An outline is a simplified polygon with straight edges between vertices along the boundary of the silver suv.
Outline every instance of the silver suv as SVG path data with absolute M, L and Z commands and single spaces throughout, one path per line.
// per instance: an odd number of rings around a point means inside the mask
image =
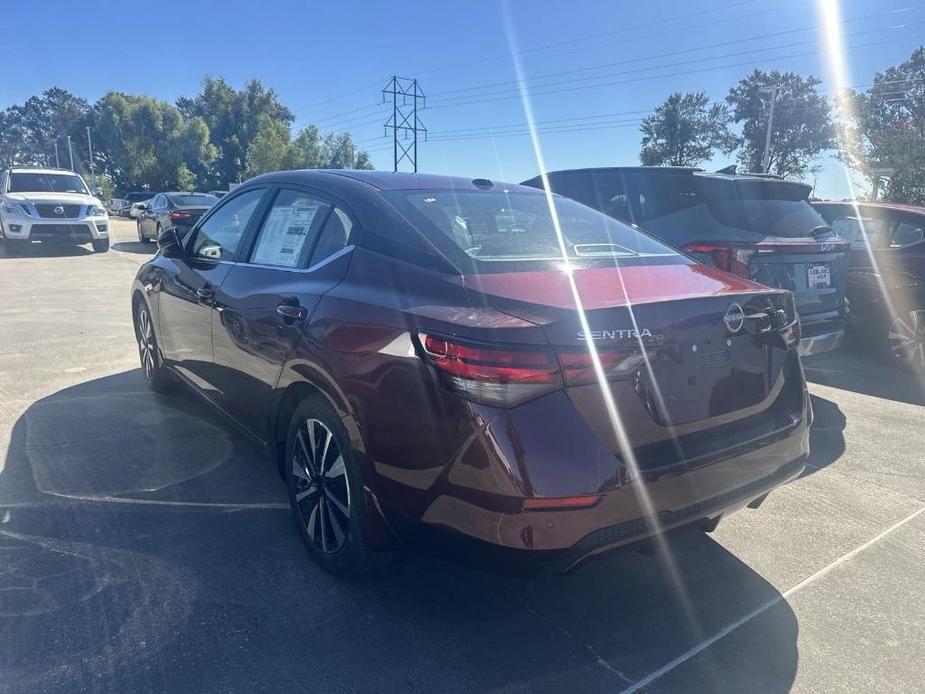
M 21 251 L 34 241 L 80 244 L 91 243 L 95 252 L 106 252 L 109 247 L 109 218 L 103 203 L 89 190 L 82 177 L 72 171 L 57 169 L 14 167 L 0 173 L 0 235 L 10 254 Z

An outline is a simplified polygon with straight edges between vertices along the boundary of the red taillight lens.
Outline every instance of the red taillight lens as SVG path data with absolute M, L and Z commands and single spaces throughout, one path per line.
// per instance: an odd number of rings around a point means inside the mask
M 558 356 L 566 385 L 576 385 L 594 383 L 598 381 L 590 351 L 584 352 L 559 352 Z M 622 352 L 599 352 L 598 356 L 605 376 L 615 375 L 630 354 Z
M 191 213 L 184 211 L 172 211 L 168 213 L 168 218 L 173 221 L 183 219 L 187 219 L 191 217 Z
M 690 244 L 683 247 L 683 250 L 701 261 L 715 266 L 723 270 L 748 278 L 750 277 L 749 262 L 755 254 L 754 250 L 730 245 L 718 244 Z
M 551 352 L 541 348 L 513 348 L 465 344 L 432 335 L 420 334 L 420 339 L 426 359 L 444 375 L 449 386 L 455 391 L 470 399 L 495 405 L 509 406 L 562 386 L 562 381 L 558 366 Z

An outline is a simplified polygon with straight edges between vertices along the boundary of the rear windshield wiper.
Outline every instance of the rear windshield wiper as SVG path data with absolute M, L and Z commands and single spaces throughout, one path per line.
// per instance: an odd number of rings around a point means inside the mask
M 586 257 L 624 255 L 630 255 L 635 256 L 639 253 L 617 244 L 603 243 L 587 243 L 585 244 L 574 244 L 572 248 L 576 256 L 581 257 Z
M 815 237 L 820 236 L 827 233 L 834 232 L 834 230 L 831 226 L 827 225 L 821 225 L 814 227 L 810 232 L 810 236 Z

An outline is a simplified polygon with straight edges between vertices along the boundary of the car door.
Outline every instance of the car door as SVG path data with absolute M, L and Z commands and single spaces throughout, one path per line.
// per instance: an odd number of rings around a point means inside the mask
M 156 195 L 147 203 L 148 209 L 141 211 L 139 217 L 143 233 L 146 237 L 156 239 L 157 235 L 155 217 L 157 207 L 162 203 L 163 195 Z
M 166 361 L 209 396 L 217 400 L 213 374 L 212 321 L 215 294 L 231 269 L 243 242 L 248 224 L 252 222 L 267 189 L 257 188 L 241 192 L 214 209 L 185 239 L 183 256 L 168 259 L 172 266 L 165 274 L 159 296 L 158 313 L 159 341 Z
M 262 440 L 268 440 L 267 422 L 273 391 L 287 357 L 304 331 L 320 298 L 343 279 L 349 262 L 348 242 L 354 222 L 346 207 L 315 191 L 284 187 L 277 190 L 261 224 L 255 231 L 248 260 L 234 265 L 216 296 L 217 311 L 212 315 L 214 349 L 220 401 L 224 409 Z

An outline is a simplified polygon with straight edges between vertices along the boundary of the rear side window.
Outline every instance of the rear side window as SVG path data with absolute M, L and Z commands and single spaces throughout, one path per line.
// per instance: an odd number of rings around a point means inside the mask
M 347 245 L 353 225 L 352 221 L 346 213 L 336 206 L 329 215 L 321 231 L 317 245 L 312 255 L 310 264 L 313 265 L 327 258 L 343 248 Z
M 838 236 L 850 242 L 852 250 L 865 250 L 869 247 L 875 249 L 883 247 L 889 237 L 889 222 L 885 219 L 850 214 L 836 217 L 831 222 L 832 228 Z
M 486 272 L 498 271 L 490 266 L 500 263 L 507 265 L 535 261 L 554 261 L 592 259 L 626 259 L 656 256 L 682 258 L 676 251 L 627 225 L 584 205 L 558 195 L 553 198 L 555 216 L 548 206 L 546 195 L 492 191 L 435 190 L 431 191 L 394 191 L 385 194 L 426 236 L 442 247 L 451 246 L 455 255 L 463 255 L 475 262 L 477 268 Z
M 306 193 L 285 189 L 279 192 L 262 225 L 251 258 L 252 263 L 288 268 L 305 267 L 315 238 L 319 232 L 319 227 L 323 224 L 329 208 L 328 204 Z
M 923 229 L 924 224 L 920 222 L 900 221 L 896 226 L 893 232 L 890 245 L 893 248 L 900 248 L 922 242 L 925 238 L 925 233 Z

